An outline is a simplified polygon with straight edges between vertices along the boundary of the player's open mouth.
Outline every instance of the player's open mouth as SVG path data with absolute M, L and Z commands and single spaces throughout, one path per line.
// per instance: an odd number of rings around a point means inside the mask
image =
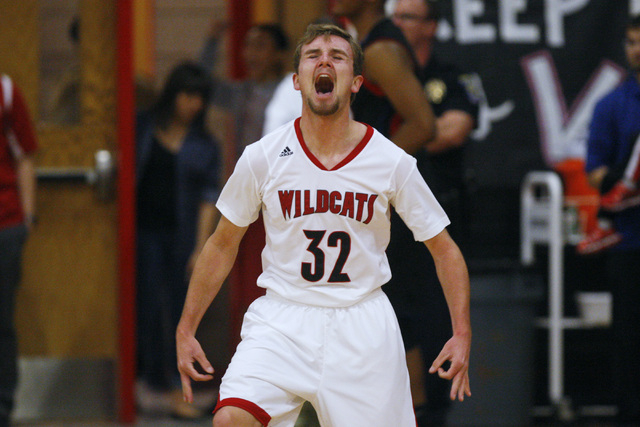
M 318 94 L 324 94 L 331 93 L 334 87 L 334 83 L 331 77 L 327 74 L 321 74 L 317 76 L 315 83 L 315 89 Z

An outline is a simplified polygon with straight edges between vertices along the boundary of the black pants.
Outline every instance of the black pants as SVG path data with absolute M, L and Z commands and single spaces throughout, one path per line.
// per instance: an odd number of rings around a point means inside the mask
M 21 275 L 22 253 L 27 234 L 27 230 L 24 225 L 14 226 L 0 230 L 0 426 L 8 425 L 9 416 L 13 407 L 14 395 L 17 384 L 17 343 L 14 318 L 15 308 L 15 298 Z
M 425 371 L 424 385 L 428 403 L 416 414 L 428 422 L 424 423 L 420 419 L 418 425 L 444 425 L 447 413 L 451 403 L 448 397 L 451 385 L 449 381 L 426 372 L 446 342 L 453 335 L 448 307 L 438 278 L 433 260 L 426 246 L 421 242 L 416 242 L 411 232 L 394 211 L 391 218 L 391 239 L 387 249 L 387 253 L 393 277 L 383 288 L 395 310 L 398 319 L 406 350 L 408 351 L 417 347 L 421 349 Z
M 613 328 L 614 344 L 612 348 L 615 352 L 613 369 L 617 402 L 620 420 L 626 422 L 635 422 L 640 423 L 640 370 L 637 365 L 640 361 L 640 249 L 631 251 L 609 252 L 606 259 L 607 276 L 613 295 Z
M 138 378 L 145 381 L 150 386 L 159 391 L 171 390 L 179 385 L 176 356 L 175 331 L 185 299 L 187 289 L 186 274 L 184 268 L 187 262 L 182 260 L 176 250 L 175 232 L 171 230 L 147 230 L 141 227 L 138 231 L 137 264 L 137 314 Z

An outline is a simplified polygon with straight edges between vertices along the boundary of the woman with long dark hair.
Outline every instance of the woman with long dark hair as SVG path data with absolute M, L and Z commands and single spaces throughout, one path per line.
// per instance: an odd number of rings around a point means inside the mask
M 137 121 L 137 273 L 138 353 L 139 403 L 142 410 L 157 409 L 185 418 L 193 418 L 201 415 L 191 406 L 184 404 L 180 396 L 175 354 L 175 331 L 186 293 L 189 277 L 197 255 L 209 235 L 213 232 L 218 216 L 215 206 L 219 190 L 218 178 L 221 160 L 217 143 L 205 129 L 204 118 L 211 94 L 210 75 L 198 65 L 188 61 L 179 64 L 172 70 L 156 102 L 149 111 L 141 114 Z M 154 402 L 145 402 L 144 396 L 155 396 Z M 158 407 L 158 400 L 165 403 Z

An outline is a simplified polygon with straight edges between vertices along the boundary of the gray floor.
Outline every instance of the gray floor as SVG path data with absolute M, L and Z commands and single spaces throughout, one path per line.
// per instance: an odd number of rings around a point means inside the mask
M 114 367 L 112 361 L 101 359 L 87 360 L 54 359 L 48 358 L 21 358 L 19 362 L 20 380 L 16 396 L 16 406 L 13 413 L 13 426 L 26 427 L 30 426 L 39 427 L 119 427 L 132 426 L 108 421 L 114 418 L 116 403 L 113 395 L 114 385 Z M 207 387 L 194 388 L 194 406 L 204 414 L 202 418 L 194 420 L 180 420 L 166 414 L 168 402 L 157 395 L 136 387 L 139 402 L 146 402 L 146 408 L 156 412 L 139 411 L 134 427 L 207 427 L 212 425 L 211 410 L 215 403 L 218 393 L 217 388 Z M 318 425 L 313 408 L 306 404 L 295 427 L 314 427 Z
M 182 421 L 170 418 L 158 418 L 140 417 L 133 426 L 146 427 L 210 427 L 212 423 L 211 419 L 205 419 L 193 421 Z M 32 422 L 24 423 L 20 422 L 12 424 L 17 427 L 25 427 L 29 426 L 38 427 L 96 427 L 102 426 L 107 427 L 120 427 L 131 426 L 116 423 L 112 423 L 105 421 L 68 421 L 61 420 L 53 422 Z
M 209 416 L 196 420 L 178 420 L 171 417 L 154 417 L 142 415 L 138 417 L 134 426 L 139 427 L 210 427 L 213 419 Z M 126 425 L 104 421 L 83 421 L 58 420 L 50 422 L 43 421 L 41 422 L 17 422 L 12 425 L 18 427 L 102 427 L 128 427 L 132 425 Z M 319 425 L 312 408 L 306 404 L 295 427 L 318 427 Z

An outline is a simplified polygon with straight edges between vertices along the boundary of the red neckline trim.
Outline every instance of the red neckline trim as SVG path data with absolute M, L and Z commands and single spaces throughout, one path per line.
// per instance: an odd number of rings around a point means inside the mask
M 365 125 L 367 129 L 363 138 L 353 150 L 339 163 L 329 170 L 314 156 L 307 146 L 304 140 L 300 126 L 300 122 L 301 118 L 299 116 L 294 123 L 295 131 L 300 144 L 303 150 L 312 163 L 322 170 L 332 171 L 337 170 L 349 163 L 352 160 L 361 152 L 368 143 L 373 135 L 373 129 L 370 125 L 366 124 Z

